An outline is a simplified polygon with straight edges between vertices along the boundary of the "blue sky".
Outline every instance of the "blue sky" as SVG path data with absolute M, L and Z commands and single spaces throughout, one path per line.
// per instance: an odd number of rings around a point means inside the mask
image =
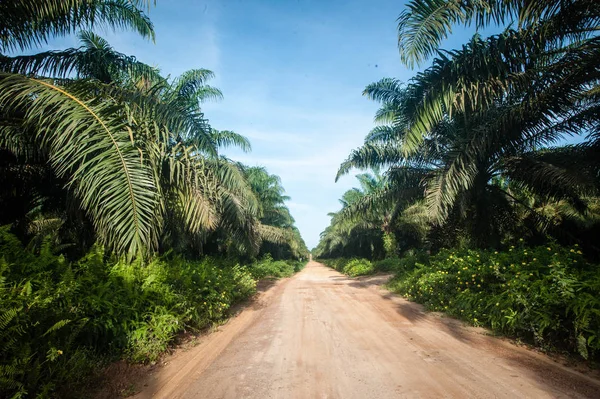
M 397 46 L 396 19 L 404 7 L 401 1 L 250 0 L 193 1 L 189 0 L 159 0 L 157 6 L 148 12 L 156 28 L 156 43 L 151 43 L 129 33 L 100 32 L 118 51 L 136 56 L 140 61 L 159 67 L 165 75 L 176 76 L 188 69 L 206 68 L 215 72 L 216 78 L 210 83 L 223 91 L 225 100 L 204 105 L 205 113 L 214 128 L 233 130 L 252 139 L 253 151 L 247 154 L 232 150 L 225 151 L 226 155 L 250 165 L 259 165 L 280 176 L 291 200 L 288 205 L 309 248 L 317 244 L 320 232 L 330 223 L 327 213 L 340 209 L 338 200 L 343 192 L 355 185 L 354 173 L 334 183 L 337 168 L 353 148 L 360 146 L 366 134 L 373 126 L 373 115 L 378 106 L 361 95 L 365 85 L 385 77 L 395 77 L 407 81 L 414 73 L 400 64 Z M 466 41 L 473 32 L 458 32 L 445 46 L 454 48 Z M 62 38 L 51 43 L 48 47 L 61 48 L 78 46 L 75 38 Z

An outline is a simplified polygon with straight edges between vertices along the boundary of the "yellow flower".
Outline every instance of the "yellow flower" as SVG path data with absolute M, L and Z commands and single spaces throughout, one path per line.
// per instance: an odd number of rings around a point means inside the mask
M 482 286 L 479 284 L 476 286 L 479 288 Z
M 499 303 L 496 303 L 497 308 L 499 305 Z
M 61 350 L 57 350 L 57 354 L 60 355 L 64 354 L 63 353 L 63 351 Z
M 549 251 L 553 250 L 549 247 L 546 249 Z
M 582 254 L 582 252 L 578 250 L 577 252 L 576 250 L 577 254 Z

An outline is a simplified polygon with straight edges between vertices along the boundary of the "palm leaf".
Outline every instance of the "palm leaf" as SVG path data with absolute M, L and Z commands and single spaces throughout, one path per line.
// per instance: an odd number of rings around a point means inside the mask
M 0 79 L 0 105 L 13 109 L 26 109 L 25 124 L 35 127 L 36 133 L 42 144 L 49 149 L 50 162 L 58 175 L 68 179 L 70 187 L 81 201 L 82 206 L 91 218 L 102 242 L 119 252 L 128 252 L 131 256 L 153 248 L 157 245 L 157 232 L 160 221 L 156 218 L 160 200 L 159 188 L 147 160 L 143 158 L 144 148 L 137 145 L 134 132 L 124 121 L 122 115 L 113 103 L 87 99 L 91 87 L 84 82 L 70 87 L 68 91 L 50 82 L 13 75 L 1 74 Z
M 22 0 L 18 1 L 4 1 L 0 3 L 0 51 L 24 50 L 45 43 L 52 37 L 65 35 L 73 32 L 78 29 L 102 25 L 115 29 L 132 29 L 144 37 L 154 39 L 154 32 L 152 23 L 139 7 L 144 6 L 150 7 L 151 0 L 75 0 L 66 2 L 61 0 Z

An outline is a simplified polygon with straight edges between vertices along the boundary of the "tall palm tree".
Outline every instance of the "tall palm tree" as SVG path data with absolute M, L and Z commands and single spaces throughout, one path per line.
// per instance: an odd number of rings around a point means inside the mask
M 155 226 L 155 210 L 158 203 L 158 195 L 154 179 L 148 168 L 148 161 L 140 162 L 141 147 L 135 144 L 132 130 L 127 122 L 122 100 L 114 94 L 114 88 L 95 81 L 47 78 L 17 73 L 11 68 L 5 69 L 6 64 L 19 64 L 2 57 L 3 66 L 0 75 L 0 146 L 19 157 L 30 156 L 32 147 L 37 154 L 43 153 L 59 179 L 64 179 L 92 220 L 101 239 L 120 251 L 139 252 L 143 246 L 151 248 L 156 241 Z M 114 28 L 130 28 L 149 38 L 154 38 L 152 24 L 139 7 L 151 5 L 147 1 L 127 0 L 105 1 L 84 0 L 70 1 L 35 1 L 3 2 L 0 6 L 0 51 L 25 50 L 46 41 L 51 37 L 71 33 L 80 28 L 100 24 Z
M 399 41 L 402 59 L 407 63 L 421 62 L 437 51 L 440 41 L 447 36 L 454 23 L 474 23 L 481 28 L 493 22 L 500 24 L 517 19 L 517 26 L 484 40 L 477 36 L 461 49 L 438 53 L 431 67 L 418 75 L 408 83 L 414 97 L 410 105 L 407 151 L 415 150 L 419 142 L 436 123 L 440 123 L 447 114 L 484 111 L 509 97 L 513 100 L 512 107 L 504 110 L 489 130 L 510 143 L 523 139 L 540 140 L 575 134 L 590 135 L 591 144 L 597 146 L 598 94 L 600 39 L 598 28 L 600 21 L 600 6 L 594 0 L 543 1 L 539 2 L 501 1 L 468 2 L 415 0 L 409 3 L 399 19 Z
M 252 213 L 253 205 L 252 195 L 245 195 L 243 177 L 233 166 L 217 157 L 219 147 L 234 144 L 248 150 L 250 146 L 246 139 L 230 131 L 215 131 L 206 121 L 200 107 L 201 101 L 221 97 L 221 92 L 205 84 L 213 73 L 206 70 L 192 70 L 171 82 L 162 78 L 157 71 L 131 57 L 115 52 L 105 40 L 89 31 L 80 34 L 83 45 L 80 49 L 41 53 L 32 56 L 0 57 L 0 102 L 2 113 L 0 128 L 0 146 L 18 156 L 34 156 L 47 160 L 56 176 L 64 181 L 94 225 L 99 240 L 116 252 L 133 255 L 157 249 L 164 226 L 167 209 L 172 213 L 167 202 L 176 199 L 178 214 L 191 234 L 213 229 L 219 224 L 216 216 L 229 211 L 230 222 L 245 223 L 242 207 Z M 131 20 L 139 27 L 146 18 L 135 7 L 142 2 L 84 2 L 73 4 L 72 13 L 54 21 L 63 24 L 40 33 L 39 41 L 44 39 L 44 32 L 68 32 L 74 28 L 67 24 L 74 21 L 82 25 L 103 21 L 116 26 L 119 13 L 124 13 L 123 27 Z M 49 6 L 48 12 L 55 16 L 66 10 Z
M 542 140 L 531 142 L 527 140 L 515 141 L 509 146 L 504 140 L 486 137 L 488 130 L 505 111 L 513 106 L 510 98 L 492 108 L 479 112 L 446 114 L 443 120 L 430 130 L 414 151 L 406 151 L 406 143 L 411 141 L 407 127 L 411 120 L 405 115 L 410 112 L 413 92 L 411 85 L 404 86 L 394 79 L 385 79 L 366 88 L 365 94 L 385 101 L 378 113 L 378 120 L 391 122 L 391 124 L 378 127 L 368 136 L 365 145 L 352 153 L 341 166 L 337 176 L 347 173 L 353 168 L 389 167 L 388 174 L 391 183 L 388 189 L 375 196 L 368 197 L 347 211 L 351 213 L 361 212 L 378 203 L 401 201 L 406 207 L 423 195 L 426 201 L 429 217 L 438 225 L 460 225 L 479 246 L 498 245 L 515 220 L 514 205 L 525 206 L 510 192 L 509 187 L 498 184 L 498 177 L 508 178 L 512 183 L 551 200 L 565 200 L 581 211 L 585 208 L 585 196 L 594 192 L 598 182 L 593 168 L 581 168 L 586 159 L 577 163 L 577 169 L 569 165 L 565 153 L 569 151 L 573 154 L 581 153 L 578 147 L 557 148 L 540 152 L 536 147 Z M 484 142 L 485 146 L 475 147 L 473 142 Z

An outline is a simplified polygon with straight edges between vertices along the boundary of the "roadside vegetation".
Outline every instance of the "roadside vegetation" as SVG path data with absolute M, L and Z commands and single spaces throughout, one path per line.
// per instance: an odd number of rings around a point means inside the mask
M 465 2 L 412 0 L 398 18 L 398 41 L 402 62 L 409 67 L 426 67 L 406 83 L 387 77 L 366 87 L 363 95 L 382 104 L 376 115 L 377 126 L 366 136 L 364 145 L 353 151 L 340 167 L 337 178 L 357 168 L 366 171 L 357 176 L 360 186 L 343 194 L 341 211 L 334 213 L 313 254 L 327 264 L 352 276 L 384 269 L 397 274 L 388 287 L 410 299 L 424 304 L 431 310 L 441 311 L 548 349 L 566 350 L 587 359 L 599 359 L 600 342 L 600 249 L 597 238 L 600 234 L 600 35 L 600 3 L 591 0 L 526 2 L 512 1 Z M 459 49 L 445 50 L 438 48 L 454 27 L 460 25 L 477 27 L 506 26 L 501 33 L 485 38 L 477 34 Z M 351 265 L 362 265 L 357 273 Z
M 250 152 L 250 141 L 235 132 L 213 129 L 202 110 L 203 102 L 221 99 L 221 92 L 208 84 L 214 73 L 206 69 L 192 69 L 173 79 L 131 56 L 119 53 L 94 31 L 95 26 L 131 30 L 152 41 L 155 36 L 152 23 L 146 14 L 155 2 L 148 0 L 79 0 L 73 1 L 31 0 L 0 3 L 0 184 L 0 333 L 0 398 L 40 398 L 77 396 L 78 390 L 107 362 L 124 358 L 132 362 L 154 362 L 182 331 L 199 331 L 226 317 L 231 306 L 255 293 L 257 279 L 286 277 L 301 269 L 309 253 L 284 202 L 288 199 L 279 178 L 263 168 L 245 166 L 223 156 L 221 150 L 232 145 Z M 77 48 L 34 53 L 36 48 L 54 37 L 76 33 L 81 43 Z

